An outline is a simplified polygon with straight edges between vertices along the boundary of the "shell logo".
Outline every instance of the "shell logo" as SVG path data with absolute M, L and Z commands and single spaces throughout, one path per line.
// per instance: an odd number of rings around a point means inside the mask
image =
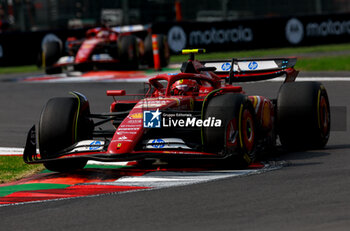
M 131 115 L 129 115 L 130 120 L 131 119 L 142 119 L 143 117 L 143 113 L 135 113 Z
M 93 44 L 89 44 L 85 43 L 82 45 L 82 49 L 91 49 L 93 46 Z

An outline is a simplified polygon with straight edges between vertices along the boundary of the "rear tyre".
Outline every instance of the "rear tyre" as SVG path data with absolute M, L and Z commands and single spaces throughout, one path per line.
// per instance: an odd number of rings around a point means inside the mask
M 292 82 L 290 83 L 284 83 L 280 88 L 277 100 L 277 127 L 280 140 L 283 146 L 288 149 L 314 149 L 323 148 L 328 141 L 330 133 L 330 109 L 328 97 L 326 90 L 322 84 L 318 82 Z
M 170 58 L 170 54 L 169 47 L 167 41 L 166 36 L 161 34 L 158 34 L 157 37 L 158 46 L 160 59 L 161 67 L 165 67 L 169 64 Z M 153 53 L 152 42 L 152 37 L 150 33 L 145 39 L 145 55 L 146 63 L 150 66 L 148 67 L 153 67 L 154 65 Z
M 203 129 L 204 142 L 206 151 L 226 155 L 228 155 L 231 161 L 234 161 L 234 166 L 246 167 L 256 159 L 257 127 L 254 108 L 250 100 L 245 96 L 241 94 L 226 94 L 214 97 L 209 102 L 205 112 L 204 119 L 208 119 L 210 117 L 214 117 L 217 119 L 221 119 L 222 123 L 222 127 L 207 127 Z
M 128 36 L 122 36 L 118 41 L 118 46 L 119 56 L 120 62 L 123 68 L 128 69 L 138 69 L 139 61 L 139 53 L 137 43 L 137 39 L 135 36 L 131 35 L 126 35 Z
M 73 98 L 66 97 L 64 98 L 56 98 L 50 99 L 42 111 L 39 123 L 39 146 L 40 154 L 43 159 L 54 157 L 59 152 L 80 140 L 91 138 L 91 133 L 89 128 L 91 127 L 91 121 L 83 116 L 90 112 L 88 108 L 85 108 L 84 111 L 80 111 L 78 98 Z M 78 159 L 71 159 L 69 160 L 58 160 L 44 163 L 44 165 L 48 170 L 60 172 L 68 172 L 84 168 L 88 160 Z
M 43 46 L 42 56 L 41 60 L 47 74 L 53 74 L 62 72 L 62 70 L 61 68 L 53 67 L 51 66 L 53 65 L 58 61 L 62 54 L 61 50 L 61 46 L 59 42 L 55 41 L 49 41 L 51 42 L 46 42 Z

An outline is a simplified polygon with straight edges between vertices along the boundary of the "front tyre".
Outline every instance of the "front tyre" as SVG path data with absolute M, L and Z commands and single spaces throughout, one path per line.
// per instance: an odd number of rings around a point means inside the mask
M 51 42 L 47 42 L 43 45 L 43 49 L 40 60 L 42 62 L 42 66 L 45 68 L 45 72 L 48 74 L 55 74 L 63 72 L 61 67 L 54 67 L 53 65 L 58 61 L 62 54 L 61 47 L 60 43 L 57 41 L 49 41 Z
M 39 146 L 40 154 L 43 159 L 55 157 L 56 154 L 66 148 L 81 140 L 90 138 L 91 134 L 90 129 L 91 123 L 88 119 L 84 117 L 84 114 L 89 113 L 89 108 L 85 108 L 82 112 L 80 106 L 80 101 L 76 98 L 65 97 L 63 98 L 53 98 L 48 101 L 41 114 L 39 125 Z M 43 164 L 48 170 L 60 172 L 67 172 L 82 169 L 86 165 L 87 161 L 82 159 L 70 159 L 68 160 L 60 160 L 47 162 Z
M 205 112 L 204 119 L 212 118 L 221 119 L 222 123 L 222 127 L 207 127 L 203 129 L 203 133 L 204 143 L 207 151 L 215 153 L 220 153 L 229 156 L 234 162 L 234 164 L 240 167 L 246 167 L 256 159 L 257 127 L 254 108 L 251 102 L 245 95 L 239 94 L 226 94 L 222 95 L 216 96 L 210 100 Z

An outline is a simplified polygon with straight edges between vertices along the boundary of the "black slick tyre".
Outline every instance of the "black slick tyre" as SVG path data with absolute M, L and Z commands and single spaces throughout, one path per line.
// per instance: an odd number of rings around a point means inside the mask
M 281 87 L 277 99 L 277 124 L 278 134 L 283 147 L 294 150 L 303 149 L 316 149 L 323 148 L 328 141 L 330 133 L 330 107 L 328 97 L 326 90 L 322 84 L 318 82 L 293 82 L 289 83 L 284 83 Z
M 131 35 L 126 35 L 128 36 L 123 36 L 119 38 L 118 43 L 118 49 L 120 62 L 122 66 L 123 69 L 138 69 L 139 61 L 139 53 L 137 45 L 137 39 L 135 36 Z
M 222 120 L 222 127 L 205 127 L 203 130 L 203 136 L 205 148 L 207 152 L 217 153 L 227 155 L 231 166 L 247 167 L 250 164 L 256 159 L 257 127 L 254 108 L 250 100 L 245 95 L 239 94 L 226 94 L 213 97 L 209 102 L 204 115 L 204 119 L 213 118 Z
M 63 97 L 61 98 L 53 98 L 48 101 L 41 114 L 39 125 L 39 146 L 40 154 L 43 159 L 54 157 L 59 152 L 80 140 L 89 138 L 90 135 L 88 131 L 89 124 L 88 120 L 82 117 L 82 113 L 79 110 L 79 102 L 77 98 Z M 47 162 L 43 164 L 48 170 L 60 172 L 67 172 L 82 169 L 86 165 L 87 161 L 83 159 L 70 159 L 68 160 L 60 160 Z
M 47 74 L 53 74 L 62 72 L 62 69 L 59 67 L 52 67 L 59 59 L 60 58 L 62 54 L 61 50 L 61 46 L 59 42 L 55 41 L 49 41 L 51 42 L 46 42 L 43 46 L 42 56 L 41 60 Z

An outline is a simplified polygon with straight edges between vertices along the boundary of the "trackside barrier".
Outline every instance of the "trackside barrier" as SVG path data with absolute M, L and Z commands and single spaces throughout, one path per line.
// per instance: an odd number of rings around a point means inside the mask
M 350 39 L 350 13 L 344 13 L 340 14 L 312 15 L 300 15 L 292 17 L 288 16 L 282 17 L 271 17 L 267 18 L 224 21 L 200 22 L 201 21 L 162 22 L 152 23 L 152 32 L 156 34 L 163 34 L 167 36 L 170 51 L 174 54 L 180 53 L 182 49 L 196 48 L 199 47 L 206 49 L 210 52 L 236 50 L 242 50 L 261 49 L 278 47 L 311 46 L 323 44 L 349 43 Z
M 158 71 L 161 70 L 160 58 L 159 53 L 159 48 L 157 38 L 158 36 L 156 34 L 152 34 L 152 43 L 153 55 L 154 65 L 154 69 Z
M 341 14 L 307 15 L 290 16 L 240 20 L 204 22 L 185 21 L 157 22 L 152 24 L 150 28 L 143 25 L 136 25 L 124 27 L 116 27 L 112 29 L 118 31 L 140 30 L 151 29 L 154 34 L 162 34 L 166 36 L 170 51 L 173 55 L 180 53 L 182 49 L 195 48 L 199 47 L 204 48 L 209 52 L 236 50 L 242 50 L 261 49 L 279 47 L 311 46 L 325 44 L 349 43 L 350 39 L 350 13 L 343 13 Z M 69 37 L 85 38 L 86 29 L 63 30 L 59 30 L 24 32 L 9 31 L 0 33 L 0 66 L 23 65 L 35 64 L 41 51 L 42 43 L 43 38 L 48 34 L 54 34 L 64 42 Z M 177 8 L 178 18 L 181 19 L 180 14 L 181 8 L 179 3 L 183 3 L 185 1 L 177 0 Z M 159 53 L 159 46 L 151 44 L 154 48 L 158 48 Z M 160 66 L 155 66 L 156 70 Z M 157 60 L 154 64 L 158 64 Z

